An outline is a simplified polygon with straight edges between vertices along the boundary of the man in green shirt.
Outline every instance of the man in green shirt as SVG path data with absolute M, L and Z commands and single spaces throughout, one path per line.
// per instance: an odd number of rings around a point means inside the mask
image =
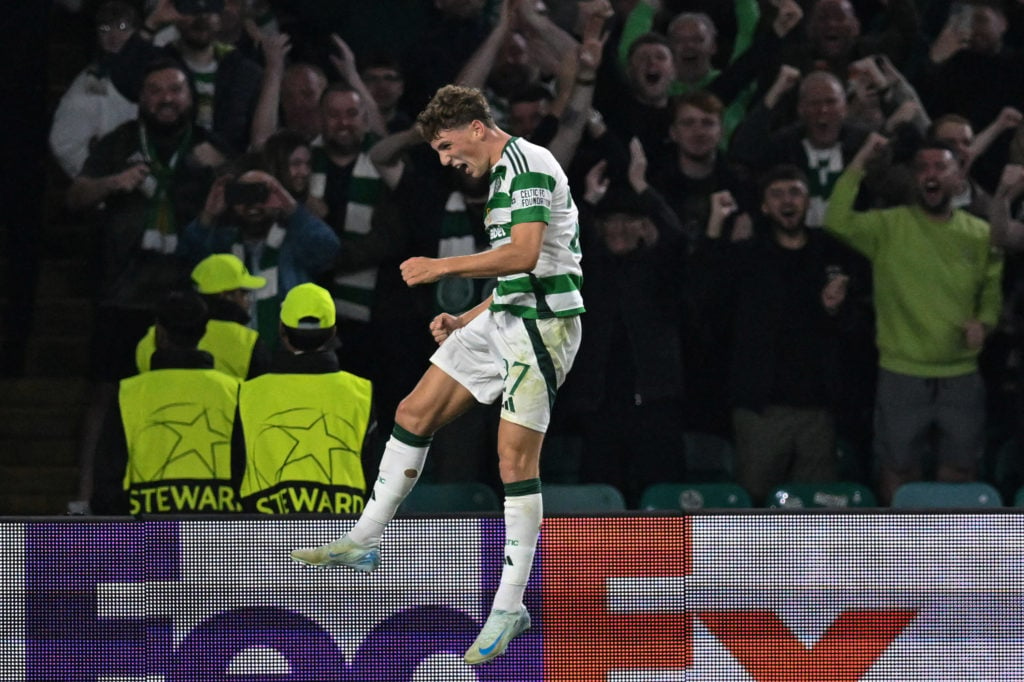
M 914 156 L 914 183 L 917 197 L 915 204 L 857 213 L 852 208 L 866 164 L 882 151 L 888 140 L 873 132 L 837 181 L 825 215 L 825 227 L 867 257 L 872 262 L 880 369 L 875 412 L 875 448 L 879 473 L 878 491 L 883 502 L 889 502 L 897 486 L 924 476 L 923 466 L 930 447 L 936 456 L 936 479 L 948 481 L 973 480 L 984 443 L 984 388 L 976 365 L 986 334 L 997 322 L 1001 301 L 1002 256 L 990 247 L 988 223 L 951 206 L 959 181 L 959 166 L 953 149 L 940 142 L 924 143 Z

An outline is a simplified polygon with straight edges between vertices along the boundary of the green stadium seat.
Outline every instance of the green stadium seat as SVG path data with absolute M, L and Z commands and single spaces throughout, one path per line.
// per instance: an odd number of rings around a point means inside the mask
M 775 488 L 768 496 L 766 506 L 773 508 L 857 508 L 878 506 L 873 492 L 865 486 L 856 482 L 840 481 L 816 483 L 789 482 Z
M 722 483 L 661 483 L 652 485 L 645 489 L 641 495 L 640 508 L 647 511 L 658 510 L 670 510 L 693 511 L 704 509 L 737 508 L 752 508 L 750 496 L 744 488 L 734 483 L 721 482 Z
M 606 484 L 543 484 L 542 491 L 545 514 L 550 513 L 585 513 L 623 511 L 627 508 L 623 495 L 616 487 Z
M 1003 506 L 1001 497 L 996 487 L 984 482 L 965 482 L 961 483 L 928 481 L 918 481 L 904 484 L 895 490 L 891 507 L 896 508 L 928 508 L 932 509 L 949 508 L 953 509 L 964 508 L 987 508 Z
M 435 483 L 420 482 L 413 489 L 400 506 L 399 512 L 417 514 L 461 512 L 493 512 L 502 510 L 502 505 L 495 492 L 490 486 L 477 482 Z

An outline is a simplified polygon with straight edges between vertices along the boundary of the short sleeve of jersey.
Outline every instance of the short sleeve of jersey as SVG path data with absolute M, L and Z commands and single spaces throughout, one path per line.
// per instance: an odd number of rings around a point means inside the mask
M 551 206 L 555 180 L 552 176 L 542 172 L 528 171 L 513 177 L 510 184 L 509 195 L 511 218 L 511 225 L 529 222 L 550 222 Z

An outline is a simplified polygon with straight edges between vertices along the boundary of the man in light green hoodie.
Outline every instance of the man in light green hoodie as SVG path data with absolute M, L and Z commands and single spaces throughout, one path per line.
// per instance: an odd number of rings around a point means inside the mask
M 976 361 L 986 336 L 998 319 L 1001 302 L 1002 255 L 991 248 L 988 223 L 951 206 L 960 172 L 954 151 L 942 143 L 925 143 L 915 154 L 913 167 L 917 201 L 912 205 L 862 212 L 852 210 L 866 164 L 881 152 L 888 140 L 873 132 L 837 181 L 825 215 L 825 228 L 866 256 L 872 264 L 880 368 L 875 411 L 875 454 L 879 471 L 878 490 L 882 502 L 888 503 L 898 485 L 922 478 L 929 449 L 935 454 L 937 479 L 947 481 L 973 480 L 984 447 L 985 392 Z

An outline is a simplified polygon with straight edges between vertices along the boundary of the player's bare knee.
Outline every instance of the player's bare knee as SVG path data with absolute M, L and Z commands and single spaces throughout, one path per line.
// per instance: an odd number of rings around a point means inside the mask
M 432 423 L 433 417 L 432 413 L 426 409 L 422 402 L 407 397 L 400 402 L 396 410 L 395 422 L 408 432 L 421 436 L 431 436 L 435 428 Z
M 503 483 L 510 483 L 539 477 L 539 458 L 534 453 L 530 452 L 511 449 L 500 449 L 499 454 L 499 472 Z

